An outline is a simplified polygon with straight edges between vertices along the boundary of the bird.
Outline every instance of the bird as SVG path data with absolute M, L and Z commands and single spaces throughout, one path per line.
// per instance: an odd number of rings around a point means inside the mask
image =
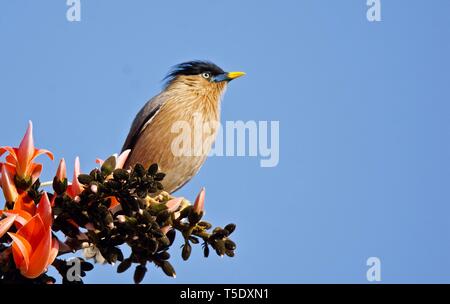
M 165 78 L 165 83 L 161 92 L 150 100 L 143 106 L 134 119 L 121 151 L 131 150 L 123 168 L 132 168 L 138 163 L 146 167 L 156 163 L 161 171 L 166 173 L 162 183 L 165 192 L 173 193 L 182 187 L 196 175 L 205 161 L 211 149 L 217 134 L 218 128 L 212 128 L 207 136 L 202 136 L 199 143 L 194 149 L 193 153 L 173 153 L 174 141 L 180 140 L 180 134 L 176 133 L 173 128 L 178 123 L 187 126 L 193 131 L 198 123 L 205 124 L 219 122 L 222 98 L 230 81 L 245 75 L 245 72 L 226 72 L 211 61 L 196 60 L 186 62 L 173 66 Z M 187 142 L 196 141 L 195 133 L 188 135 Z

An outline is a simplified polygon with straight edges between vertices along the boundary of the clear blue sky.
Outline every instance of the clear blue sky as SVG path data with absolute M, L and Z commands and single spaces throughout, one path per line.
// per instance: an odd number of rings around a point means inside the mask
M 246 71 L 249 75 L 232 83 L 223 102 L 223 120 L 280 120 L 280 164 L 274 168 L 261 168 L 256 157 L 211 157 L 199 173 L 179 194 L 193 198 L 202 185 L 207 188 L 207 218 L 219 226 L 233 221 L 239 226 L 234 237 L 238 244 L 237 256 L 232 259 L 213 256 L 205 260 L 197 247 L 188 263 L 182 261 L 175 245 L 172 251 L 178 278 L 167 278 L 158 270 L 151 268 L 145 283 L 323 283 L 366 283 L 367 257 L 375 256 L 382 260 L 382 282 L 450 282 L 450 100 L 449 96 L 450 62 L 450 2 L 446 0 L 420 1 L 382 0 L 382 23 L 369 23 L 366 18 L 366 1 L 302 0 L 264 1 L 258 0 L 198 1 L 132 1 L 82 0 L 82 19 L 80 23 L 67 23 L 65 1 L 0 1 L 0 90 L 1 114 L 0 145 L 17 144 L 25 130 L 28 119 L 34 120 L 36 144 L 54 151 L 57 158 L 65 157 L 72 171 L 72 160 L 79 154 L 84 172 L 91 169 L 95 159 L 119 151 L 131 121 L 138 109 L 161 89 L 161 81 L 171 65 L 191 59 L 210 59 L 226 69 Z M 86 282 L 117 283 L 132 282 L 132 272 L 115 275 L 115 267 L 101 266 L 89 274 Z M 45 180 L 56 170 L 56 164 L 43 159 L 46 166 Z

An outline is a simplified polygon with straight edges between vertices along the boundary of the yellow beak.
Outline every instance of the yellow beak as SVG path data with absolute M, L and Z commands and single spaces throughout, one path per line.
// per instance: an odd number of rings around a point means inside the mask
M 243 76 L 247 74 L 243 72 L 229 72 L 227 75 L 228 79 L 232 80 Z

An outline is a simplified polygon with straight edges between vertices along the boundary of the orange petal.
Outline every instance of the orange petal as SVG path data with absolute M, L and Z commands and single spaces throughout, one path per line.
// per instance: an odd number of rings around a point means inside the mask
M 17 216 L 15 215 L 11 215 L 0 221 L 0 237 L 1 237 L 8 231 L 15 221 Z
M 0 182 L 5 198 L 7 202 L 15 202 L 19 196 L 16 188 L 9 171 L 7 170 L 5 165 L 3 165 L 1 169 L 1 178 Z
M 42 220 L 45 227 L 49 227 L 50 228 L 52 224 L 52 211 L 50 202 L 48 196 L 46 192 L 45 191 L 43 195 L 42 195 L 39 203 L 36 210 L 36 213 L 39 214 Z
M 26 132 L 19 146 L 17 157 L 17 174 L 21 177 L 25 177 L 27 168 L 29 164 L 32 160 L 35 152 L 33 136 L 33 126 L 31 121 L 29 121 L 28 127 Z
M 16 172 L 16 168 L 14 164 L 7 162 L 6 163 L 2 163 L 2 166 L 0 168 L 1 170 L 4 166 L 5 168 L 10 174 L 10 176 L 14 176 Z
M 39 156 L 44 154 L 48 156 L 51 160 L 54 160 L 54 156 L 52 152 L 48 150 L 44 149 L 35 149 L 34 154 L 32 158 L 32 160 Z
M 22 271 L 27 271 L 29 266 L 30 260 L 31 246 L 27 240 L 23 237 L 17 234 L 13 233 L 8 233 L 8 235 L 13 239 L 12 248 L 14 261 L 17 267 L 18 268 Z
M 18 151 L 14 148 L 9 146 L 3 146 L 5 147 L 0 147 L 0 156 L 2 156 L 5 152 L 9 152 L 11 154 L 7 156 L 13 157 L 11 158 L 15 160 L 13 161 L 16 162 L 17 162 L 17 156 L 16 151 Z M 10 157 L 9 160 L 7 159 L 8 163 L 11 159 Z
M 31 163 L 28 168 L 27 176 L 31 176 L 32 184 L 38 179 L 42 171 L 43 166 L 41 165 L 43 164 Z
M 48 228 L 44 226 L 43 222 L 39 214 L 33 216 L 31 220 L 21 228 L 18 230 L 17 234 L 24 237 L 26 239 L 27 239 L 31 246 L 33 250 L 36 249 L 39 244 L 43 238 L 43 237 L 49 229 Z
M 14 210 L 21 210 L 25 211 L 31 215 L 34 215 L 36 212 L 36 206 L 33 200 L 28 196 L 26 192 L 23 193 L 23 194 L 19 196 L 14 205 L 13 211 Z
M 119 205 L 120 205 L 120 203 L 115 196 L 109 196 L 111 197 L 107 197 L 111 200 L 110 209 L 114 208 Z
M 48 267 L 48 265 L 51 265 L 57 256 L 59 252 L 59 240 L 55 237 L 53 237 L 52 240 L 51 248 L 48 261 L 47 262 L 47 266 L 45 267 Z
M 43 234 L 37 247 L 33 249 L 30 257 L 29 264 L 27 271 L 22 273 L 25 277 L 30 278 L 35 278 L 39 276 L 46 271 L 48 264 L 49 259 L 52 249 L 52 237 L 51 230 L 49 230 Z
M 66 168 L 66 164 L 64 158 L 62 158 L 59 164 L 56 175 L 57 179 L 57 180 L 62 181 L 66 179 L 67 177 Z
M 15 220 L 17 229 L 18 228 L 19 229 L 27 223 L 32 217 L 29 213 L 23 210 L 0 210 L 0 215 L 4 214 L 5 215 L 7 216 L 16 215 L 16 219 Z

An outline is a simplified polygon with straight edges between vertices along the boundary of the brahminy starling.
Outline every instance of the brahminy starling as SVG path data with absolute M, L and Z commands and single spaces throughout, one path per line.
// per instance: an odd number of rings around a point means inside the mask
M 228 83 L 233 80 L 246 74 L 242 72 L 226 72 L 213 63 L 205 61 L 190 61 L 175 66 L 165 79 L 166 81 L 164 88 L 161 92 L 146 103 L 136 116 L 121 151 L 132 149 L 124 168 L 132 167 L 138 163 L 146 167 L 154 163 L 158 164 L 160 170 L 166 174 L 163 182 L 164 190 L 171 193 L 177 190 L 187 183 L 190 179 L 196 175 L 206 159 L 214 142 L 218 129 L 213 127 L 209 135 L 200 137 L 200 144 L 192 144 L 193 153 L 177 153 L 174 149 L 174 141 L 179 140 L 180 134 L 176 132 L 178 123 L 180 127 L 187 124 L 190 130 L 198 130 L 199 125 L 212 125 L 220 120 L 220 104 Z M 193 143 L 198 140 L 194 131 L 189 136 L 188 142 Z

